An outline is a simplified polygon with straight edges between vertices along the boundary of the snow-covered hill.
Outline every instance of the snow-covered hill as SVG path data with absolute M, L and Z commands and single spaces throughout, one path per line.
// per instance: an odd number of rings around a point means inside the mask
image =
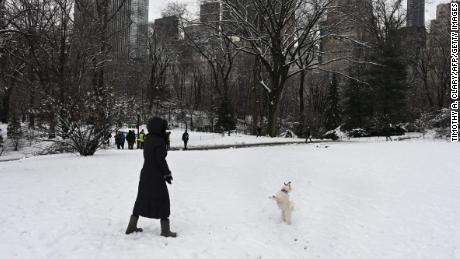
M 159 222 L 146 219 L 139 220 L 144 233 L 127 236 L 124 233 L 136 195 L 139 171 L 142 165 L 141 151 L 103 151 L 90 158 L 71 155 L 52 155 L 11 162 L 0 163 L 0 258 L 265 258 L 305 258 L 350 259 L 369 258 L 434 259 L 460 258 L 460 172 L 458 161 L 460 145 L 443 142 L 425 142 L 413 141 L 385 143 L 342 143 L 322 145 L 303 145 L 211 151 L 170 152 L 168 159 L 175 179 L 170 189 L 172 203 L 172 228 L 179 233 L 178 239 L 166 239 L 159 236 Z M 292 198 L 295 203 L 292 226 L 281 223 L 279 210 L 269 196 L 279 190 L 283 182 L 289 180 L 293 182 Z

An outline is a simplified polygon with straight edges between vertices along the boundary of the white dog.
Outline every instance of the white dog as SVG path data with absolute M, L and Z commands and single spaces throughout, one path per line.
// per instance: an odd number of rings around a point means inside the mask
M 293 209 L 294 211 L 294 206 L 293 202 L 289 200 L 289 193 L 292 191 L 291 182 L 287 182 L 289 183 L 284 183 L 284 185 L 280 191 L 275 195 L 274 194 L 271 198 L 275 200 L 279 208 L 281 209 L 282 213 L 282 220 L 288 224 L 290 225 L 291 223 L 291 218 Z

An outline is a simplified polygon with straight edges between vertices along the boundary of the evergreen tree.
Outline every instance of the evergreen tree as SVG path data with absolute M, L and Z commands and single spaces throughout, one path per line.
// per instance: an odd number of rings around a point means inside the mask
M 402 35 L 396 28 L 389 28 L 385 39 L 381 41 L 372 53 L 370 59 L 378 65 L 371 66 L 367 71 L 366 75 L 367 81 L 370 85 L 373 95 L 372 100 L 374 104 L 373 115 L 386 117 L 392 122 L 402 121 L 406 119 L 407 111 L 406 103 L 407 87 L 407 78 L 406 65 L 404 59 L 404 52 L 402 44 Z
M 332 130 L 338 127 L 341 124 L 340 115 L 339 101 L 338 84 L 337 79 L 335 74 L 333 74 L 332 77 L 329 87 L 328 91 L 328 95 L 327 104 L 325 112 L 325 128 L 327 131 Z
M 233 110 L 232 105 L 228 97 L 224 97 L 222 101 L 220 106 L 217 111 L 218 119 L 216 126 L 218 129 L 222 129 L 224 131 L 230 131 L 235 129 L 236 127 L 236 123 L 235 116 Z
M 7 134 L 8 138 L 12 140 L 14 145 L 14 151 L 16 151 L 18 150 L 19 142 L 23 135 L 19 119 L 17 119 L 19 118 L 15 115 L 11 117 L 7 128 Z
M 372 68 L 371 72 L 373 76 L 371 80 L 371 84 L 374 88 L 375 98 L 376 112 L 385 116 L 388 116 L 390 120 L 394 122 L 404 119 L 406 98 L 406 69 L 395 50 L 388 49 L 382 53 L 377 62 L 383 65 Z
M 350 130 L 354 128 L 363 128 L 369 124 L 369 118 L 372 118 L 372 103 L 371 94 L 372 94 L 368 85 L 360 83 L 353 79 L 349 79 L 347 84 L 345 87 L 343 95 L 343 111 L 342 116 L 344 124 L 344 129 Z

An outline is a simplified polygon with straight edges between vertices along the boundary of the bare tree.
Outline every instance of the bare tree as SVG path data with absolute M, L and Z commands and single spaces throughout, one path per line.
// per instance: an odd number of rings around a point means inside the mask
M 149 49 L 150 75 L 147 87 L 148 111 L 151 112 L 156 101 L 158 106 L 159 101 L 163 99 L 165 95 L 168 70 L 172 64 L 173 58 L 173 53 L 168 47 L 166 43 L 161 41 L 161 35 L 158 35 L 157 31 L 154 30 L 153 35 L 149 39 L 148 45 Z
M 449 98 L 450 80 L 450 35 L 448 30 L 449 26 L 447 23 L 441 28 L 432 28 L 428 36 L 427 46 L 419 50 L 415 56 L 410 60 L 414 70 L 414 83 L 417 91 L 420 91 L 425 101 L 421 103 L 417 104 L 422 110 L 426 110 L 426 108 L 439 110 L 443 108 L 447 107 Z
M 305 67 L 301 69 L 293 69 L 296 62 L 314 50 L 320 39 L 318 32 L 318 27 L 320 20 L 325 14 L 331 2 L 327 0 L 289 0 L 275 1 L 265 0 L 243 1 L 223 0 L 224 5 L 228 18 L 225 22 L 230 26 L 240 40 L 237 46 L 238 50 L 255 56 L 264 68 L 264 72 L 269 75 L 267 82 L 262 75 L 260 83 L 269 98 L 268 121 L 268 132 L 273 138 L 276 134 L 276 128 L 280 102 L 283 96 L 287 80 L 304 71 Z
M 109 41 L 108 23 L 115 17 L 114 13 L 109 12 L 109 0 L 88 1 L 84 0 L 50 0 L 44 1 L 20 0 L 8 2 L 6 7 L 9 26 L 12 30 L 6 35 L 15 35 L 23 45 L 18 49 L 19 54 L 12 51 L 8 53 L 10 58 L 24 62 L 26 73 L 16 73 L 18 80 L 22 80 L 29 91 L 36 99 L 30 108 L 36 110 L 40 117 L 47 117 L 46 121 L 41 128 L 48 131 L 50 137 L 59 137 L 54 140 L 70 146 L 83 155 L 92 155 L 99 147 L 105 143 L 119 111 L 113 95 L 113 89 L 107 82 L 105 72 L 108 63 L 110 46 Z

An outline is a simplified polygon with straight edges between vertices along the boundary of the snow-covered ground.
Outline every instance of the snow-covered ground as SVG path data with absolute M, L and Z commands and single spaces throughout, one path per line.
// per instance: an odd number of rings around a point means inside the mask
M 32 137 L 28 139 L 24 138 L 20 140 L 19 148 L 18 152 L 13 150 L 13 144 L 8 140 L 7 135 L 7 124 L 0 123 L 0 133 L 2 136 L 4 141 L 4 145 L 5 149 L 0 148 L 0 162 L 7 160 L 12 160 L 30 157 L 36 156 L 49 153 L 49 150 L 56 144 L 49 141 L 41 141 Z
M 279 137 L 275 138 L 265 137 L 258 137 L 251 135 L 238 134 L 234 134 L 234 133 L 229 136 L 225 134 L 202 132 L 194 132 L 189 131 L 189 139 L 188 146 L 191 147 L 216 146 L 217 145 L 240 145 L 262 143 L 296 142 L 303 142 L 304 140 L 296 138 L 289 138 Z M 179 148 L 183 147 L 182 135 L 185 131 L 182 129 L 172 129 L 171 132 L 171 147 Z
M 139 223 L 145 232 L 126 236 L 124 233 L 136 195 L 139 171 L 142 165 L 141 151 L 102 151 L 91 157 L 81 157 L 69 154 L 45 156 L 0 164 L 0 258 L 247 258 L 308 258 L 345 259 L 374 258 L 429 259 L 460 258 L 460 168 L 458 164 L 459 144 L 429 141 L 408 141 L 381 143 L 343 143 L 302 145 L 209 151 L 169 152 L 168 159 L 174 178 L 170 191 L 172 202 L 172 228 L 179 233 L 178 239 L 166 239 L 159 236 L 159 221 L 143 219 Z M 281 223 L 279 211 L 270 196 L 280 189 L 283 181 L 293 181 L 292 199 L 295 203 L 292 226 Z
M 232 133 L 231 135 L 214 133 L 189 131 L 190 140 L 189 138 L 188 147 L 209 147 L 235 145 L 243 145 L 252 144 L 289 142 L 296 143 L 303 142 L 303 139 L 295 138 L 289 138 L 279 137 L 275 138 L 265 137 L 258 137 L 250 135 Z M 14 152 L 10 146 L 0 157 L 0 161 L 22 159 L 48 153 L 51 148 L 53 147 L 54 143 L 50 141 L 30 140 L 31 141 L 21 140 L 20 150 Z M 183 148 L 182 135 L 184 131 L 183 129 L 173 129 L 171 132 L 171 148 Z M 6 124 L 0 124 L 0 130 L 4 135 L 4 139 L 6 139 Z M 108 149 L 116 149 L 113 136 L 111 139 L 111 145 Z M 122 131 L 127 132 L 129 128 L 123 128 Z M 125 143 L 125 148 L 127 148 L 127 143 Z

